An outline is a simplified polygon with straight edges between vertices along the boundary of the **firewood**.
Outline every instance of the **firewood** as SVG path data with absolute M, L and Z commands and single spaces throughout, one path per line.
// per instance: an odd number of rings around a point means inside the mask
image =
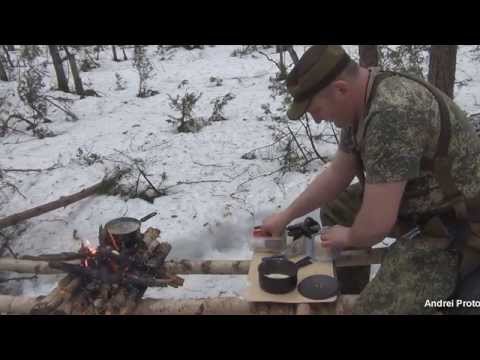
M 40 303 L 32 310 L 34 314 L 46 314 L 50 313 L 60 307 L 64 302 L 69 300 L 72 295 L 81 284 L 81 279 L 69 274 L 64 278 L 60 281 L 56 288 L 40 301 Z
M 74 275 L 69 274 L 61 279 L 58 283 L 56 287 L 46 296 L 41 298 L 39 302 L 35 306 L 32 310 L 32 314 L 48 314 L 51 309 L 55 308 L 61 304 L 62 299 L 61 295 L 65 288 L 74 280 Z
M 112 297 L 110 301 L 114 312 L 114 314 L 119 314 L 120 310 L 126 303 L 128 295 L 128 290 L 124 287 L 120 287 L 114 297 Z
M 147 247 L 147 248 L 153 243 L 157 242 L 157 238 L 159 237 L 160 231 L 160 230 L 153 228 L 150 227 L 144 232 L 143 237 L 143 241 Z
M 72 299 L 71 298 L 72 308 L 70 314 L 75 315 L 80 315 L 84 314 L 85 309 L 90 305 L 88 300 L 88 296 L 89 294 L 87 291 L 83 290 L 79 291 L 78 295 Z
M 121 309 L 120 311 L 120 315 L 128 315 L 132 313 L 137 306 L 138 300 L 139 302 L 142 296 L 145 291 L 140 291 L 136 288 L 130 287 L 128 293 L 127 291 L 127 296 L 125 304 Z
M 106 245 L 106 229 L 101 225 L 100 224 L 98 238 L 99 242 L 99 246 L 102 247 Z

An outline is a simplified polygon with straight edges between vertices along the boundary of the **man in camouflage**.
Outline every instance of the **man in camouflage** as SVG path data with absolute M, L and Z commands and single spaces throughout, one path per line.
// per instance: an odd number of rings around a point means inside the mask
M 262 227 L 273 234 L 280 234 L 290 222 L 318 208 L 322 208 L 322 221 L 331 227 L 321 235 L 323 247 L 339 249 L 372 247 L 389 235 L 398 239 L 389 248 L 374 279 L 368 283 L 370 267 L 336 269 L 343 293 L 361 293 L 353 309 L 355 314 L 432 314 L 439 310 L 425 306 L 426 301 L 446 300 L 455 295 L 459 278 L 472 270 L 480 263 L 480 253 L 475 250 L 476 234 L 480 220 L 473 200 L 464 207 L 460 206 L 470 199 L 478 199 L 480 192 L 480 141 L 466 116 L 451 99 L 430 85 L 400 74 L 387 74 L 376 68 L 366 69 L 355 64 L 340 46 L 311 46 L 288 76 L 287 85 L 294 101 L 288 112 L 289 119 L 296 120 L 308 112 L 316 122 L 331 121 L 341 129 L 341 139 L 335 158 L 329 165 L 288 208 L 265 219 Z M 439 178 L 437 168 L 423 166 L 426 159 L 437 159 L 438 154 L 448 154 L 448 176 Z M 468 219 L 468 229 L 461 226 L 457 216 L 461 209 Z M 466 238 L 467 231 L 470 246 L 458 246 L 458 238 Z M 356 175 L 361 180 L 349 187 Z M 446 150 L 438 149 L 447 143 Z

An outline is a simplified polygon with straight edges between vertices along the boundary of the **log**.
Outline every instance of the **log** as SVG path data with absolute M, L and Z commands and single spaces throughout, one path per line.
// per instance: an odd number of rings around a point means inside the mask
M 159 279 L 152 277 L 143 276 L 126 273 L 127 274 L 115 273 L 104 273 L 97 269 L 83 267 L 77 264 L 73 264 L 65 262 L 49 262 L 49 266 L 52 268 L 58 269 L 75 275 L 81 277 L 85 277 L 91 280 L 99 280 L 106 283 L 124 285 L 130 285 L 142 287 L 163 287 L 168 286 L 177 287 L 183 284 L 183 278 L 180 282 L 178 277 L 173 277 L 165 279 Z
M 295 315 L 297 312 L 297 306 L 290 304 L 251 303 L 239 298 L 227 298 L 195 299 L 186 300 L 168 299 L 146 299 L 140 300 L 137 306 L 132 313 L 136 315 Z M 17 314 L 28 314 L 38 301 L 36 298 L 19 296 L 0 295 L 0 313 Z M 316 315 L 333 315 L 339 313 L 340 310 L 350 309 L 356 298 L 353 296 L 340 296 L 336 303 L 322 304 L 310 304 L 311 314 Z
M 64 270 L 55 269 L 50 267 L 47 261 L 37 261 L 16 259 L 8 257 L 0 258 L 0 271 L 4 271 L 20 273 L 46 274 L 57 274 L 64 273 Z M 78 264 L 81 262 L 77 261 L 69 261 L 68 263 L 74 264 Z
M 185 275 L 192 274 L 231 275 L 244 275 L 248 274 L 250 264 L 249 260 L 185 260 L 172 260 L 164 262 L 166 269 L 169 273 Z M 2 257 L 0 260 L 0 271 L 5 271 L 21 273 L 48 274 L 54 274 L 63 273 L 63 270 L 54 269 L 48 266 L 48 262 L 44 261 L 36 261 L 16 259 L 8 257 Z M 359 250 L 345 251 L 335 262 L 338 267 L 362 266 L 372 264 L 380 264 L 387 248 L 376 248 L 367 251 Z M 75 264 L 79 264 L 79 261 L 69 261 L 66 263 Z
M 32 310 L 32 313 L 37 314 L 50 314 L 65 303 L 68 307 L 70 302 L 69 300 L 76 295 L 76 290 L 78 289 L 82 282 L 80 278 L 76 278 L 69 275 L 67 275 L 57 286 L 50 294 L 40 300 Z M 70 310 L 65 309 L 61 309 L 60 312 L 70 314 Z
M 134 288 L 130 288 L 128 292 L 127 293 L 126 300 L 124 305 L 120 310 L 119 314 L 122 315 L 128 315 L 133 313 L 145 291 L 139 291 L 138 289 Z
M 147 248 L 151 246 L 152 242 L 153 244 L 157 242 L 156 240 L 159 236 L 161 231 L 155 228 L 149 227 L 144 233 L 143 239 L 142 239 L 145 244 L 146 244 Z
M 32 309 L 32 314 L 44 314 L 49 313 L 49 309 L 55 306 L 55 308 L 61 304 L 60 296 L 62 292 L 71 282 L 75 278 L 71 275 L 68 275 L 61 280 L 60 280 L 55 288 L 46 296 L 38 298 L 38 302 Z
M 248 274 L 250 264 L 249 260 L 230 261 L 230 260 L 185 260 L 173 261 L 172 260 L 165 262 L 165 267 L 169 273 L 182 274 L 212 274 L 223 275 Z
M 128 294 L 128 290 L 124 287 L 119 287 L 116 291 L 114 295 L 110 298 L 106 305 L 106 307 L 105 314 L 108 315 L 119 314 L 120 309 L 125 305 L 127 298 Z
M 33 256 L 29 255 L 19 256 L 18 258 L 22 260 L 43 261 L 67 261 L 84 259 L 86 256 L 86 254 L 82 254 L 77 252 L 64 252 L 66 253 L 52 254 L 42 254 L 37 256 Z
M 72 306 L 71 312 L 68 314 L 76 315 L 80 315 L 84 314 L 85 309 L 89 307 L 88 294 L 88 292 L 84 290 L 81 290 L 78 295 L 71 300 Z M 93 308 L 91 309 L 92 313 L 94 313 Z
M 110 177 L 106 178 L 94 185 L 69 196 L 63 196 L 56 200 L 33 208 L 25 211 L 8 216 L 0 220 L 0 230 L 4 228 L 43 214 L 57 209 L 63 207 L 64 207 L 100 192 L 104 192 L 109 188 L 114 185 L 117 180 L 124 174 L 124 171 L 119 171 Z

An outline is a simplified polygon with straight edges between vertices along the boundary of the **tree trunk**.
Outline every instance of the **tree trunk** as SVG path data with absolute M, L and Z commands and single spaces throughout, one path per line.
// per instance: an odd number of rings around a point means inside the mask
M 441 90 L 451 98 L 454 96 L 454 88 L 456 68 L 457 49 L 459 45 L 432 45 L 430 51 L 430 59 L 428 81 Z
M 365 67 L 371 67 L 378 66 L 379 58 L 377 45 L 359 45 L 360 66 Z
M 14 68 L 14 66 L 13 62 L 10 57 L 9 50 L 8 46 L 3 45 L 2 47 L 4 51 L 5 55 L 10 67 L 13 68 Z
M 68 46 L 63 47 L 67 55 L 69 62 L 74 82 L 76 93 L 81 96 L 85 95 L 84 94 L 84 91 L 82 82 L 79 73 L 74 54 L 73 54 L 68 50 Z
M 9 51 L 15 51 L 15 49 L 14 45 L 7 45 L 8 52 Z
M 113 59 L 116 62 L 120 61 L 119 60 L 117 56 L 116 47 L 115 45 L 112 45 Z
M 2 61 L 3 59 L 3 57 L 0 57 L 0 80 L 3 81 L 8 81 L 8 77 L 6 72 Z
M 299 62 L 299 58 L 293 47 L 293 45 L 286 45 L 286 49 L 288 52 L 292 60 L 295 65 Z
M 128 59 L 127 55 L 126 55 L 124 47 L 123 46 L 121 47 L 123 54 L 124 60 L 127 61 Z
M 57 77 L 58 85 L 60 91 L 69 92 L 68 84 L 62 64 L 62 62 L 59 54 L 58 47 L 55 45 L 48 45 Z

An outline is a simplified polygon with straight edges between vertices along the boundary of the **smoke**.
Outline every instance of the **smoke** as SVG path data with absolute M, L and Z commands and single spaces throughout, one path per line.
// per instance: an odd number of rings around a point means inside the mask
M 233 218 L 217 220 L 206 226 L 198 229 L 178 238 L 172 239 L 172 251 L 169 257 L 173 259 L 202 259 L 211 258 L 216 254 L 227 254 L 231 257 L 248 253 L 250 239 L 253 227 L 261 224 L 264 218 L 273 213 L 272 209 L 264 209 L 255 213 L 253 217 L 249 214 L 243 213 L 237 213 Z

